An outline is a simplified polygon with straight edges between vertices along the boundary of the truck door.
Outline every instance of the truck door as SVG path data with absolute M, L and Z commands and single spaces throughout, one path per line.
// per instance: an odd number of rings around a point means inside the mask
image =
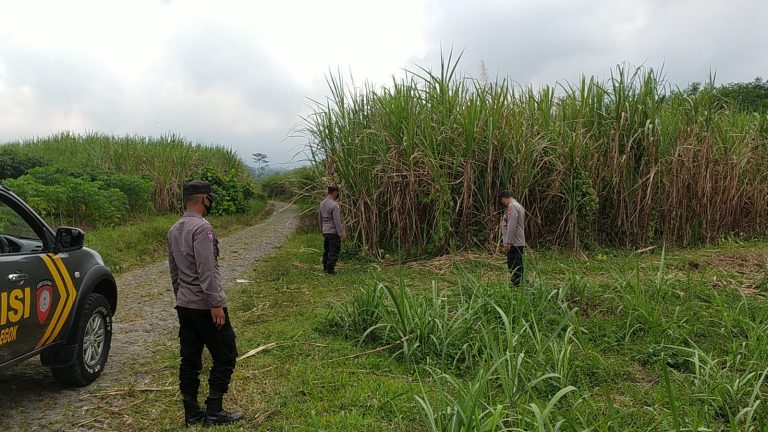
M 30 224 L 23 208 L 13 206 L 13 202 L 0 193 L 0 363 L 4 363 L 52 343 L 66 320 L 65 309 L 68 293 L 62 277 L 60 267 L 51 254 L 45 254 L 41 228 Z

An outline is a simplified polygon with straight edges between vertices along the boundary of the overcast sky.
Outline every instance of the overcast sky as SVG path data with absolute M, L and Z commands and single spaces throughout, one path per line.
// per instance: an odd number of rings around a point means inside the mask
M 351 72 L 356 81 L 382 85 L 406 68 L 436 65 L 442 51 L 464 51 L 461 67 L 466 74 L 480 76 L 483 63 L 490 77 L 508 77 L 523 85 L 576 79 L 583 73 L 604 76 L 618 63 L 662 67 L 669 82 L 683 87 L 693 81 L 705 81 L 710 71 L 716 71 L 718 82 L 749 81 L 757 76 L 768 77 L 768 0 L 597 0 L 525 1 L 351 0 L 205 1 L 183 0 L 68 1 L 0 0 L 0 143 L 63 131 L 153 135 L 174 132 L 196 142 L 230 145 L 248 162 L 253 152 L 267 153 L 273 163 L 290 161 L 306 142 L 305 138 L 289 138 L 312 99 L 323 99 L 327 93 L 325 79 L 329 71 Z

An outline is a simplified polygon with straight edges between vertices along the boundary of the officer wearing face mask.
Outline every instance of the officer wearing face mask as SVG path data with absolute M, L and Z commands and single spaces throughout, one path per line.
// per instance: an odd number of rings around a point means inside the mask
M 214 198 L 209 182 L 194 181 L 183 184 L 185 212 L 182 218 L 172 226 L 167 235 L 169 266 L 179 321 L 180 357 L 179 379 L 185 414 L 185 424 L 189 426 L 197 424 L 212 426 L 233 423 L 243 419 L 243 413 L 230 413 L 222 409 L 222 400 L 228 389 L 230 379 L 235 367 L 237 352 L 234 333 L 228 315 L 226 297 L 222 287 L 218 263 L 218 241 L 211 225 L 205 218 L 210 213 Z M 199 376 L 202 368 L 202 351 L 204 346 L 209 350 L 213 361 L 209 376 L 209 393 L 204 410 L 198 403 Z

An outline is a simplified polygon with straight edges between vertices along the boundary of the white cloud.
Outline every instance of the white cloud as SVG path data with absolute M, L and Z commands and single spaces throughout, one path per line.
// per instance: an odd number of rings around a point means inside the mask
M 461 69 L 478 76 L 482 60 L 492 77 L 496 75 L 535 85 L 561 79 L 575 80 L 581 73 L 606 75 L 614 64 L 626 61 L 656 67 L 663 65 L 668 78 L 675 83 L 705 80 L 710 69 L 717 69 L 719 82 L 749 80 L 768 71 L 768 57 L 760 54 L 768 39 L 762 20 L 768 13 L 768 3 L 760 0 L 718 1 L 606 0 L 540 1 L 352 0 L 257 2 L 242 0 L 135 0 L 128 3 L 98 0 L 34 1 L 0 3 L 0 142 L 64 130 L 147 134 L 180 133 L 195 141 L 230 145 L 245 156 L 257 151 L 267 153 L 274 162 L 288 160 L 305 141 L 286 138 L 306 108 L 307 98 L 323 99 L 326 74 L 351 71 L 357 83 L 368 80 L 381 86 L 413 64 L 436 66 L 441 52 L 465 50 Z

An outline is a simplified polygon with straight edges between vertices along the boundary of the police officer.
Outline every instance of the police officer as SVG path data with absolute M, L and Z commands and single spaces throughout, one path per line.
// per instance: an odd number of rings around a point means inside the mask
M 335 186 L 330 186 L 326 197 L 319 205 L 318 217 L 319 227 L 324 237 L 324 243 L 323 264 L 324 272 L 331 275 L 335 275 L 335 268 L 340 251 L 341 241 L 345 236 L 345 232 L 344 227 L 341 221 L 339 203 L 338 205 L 339 192 L 339 188 Z
M 236 362 L 237 352 L 234 333 L 228 314 L 226 297 L 221 284 L 218 262 L 219 249 L 218 242 L 211 225 L 205 218 L 210 212 L 214 197 L 209 182 L 194 181 L 183 184 L 185 212 L 182 218 L 172 226 L 167 235 L 169 266 L 179 321 L 180 357 L 179 379 L 185 414 L 186 426 L 203 423 L 204 427 L 232 423 L 244 419 L 243 413 L 230 413 L 222 409 L 222 399 L 227 390 Z M 206 410 L 202 409 L 198 402 L 199 377 L 202 367 L 202 354 L 203 346 L 207 347 L 213 361 L 209 376 L 209 395 L 206 401 Z
M 500 199 L 505 208 L 502 220 L 502 233 L 504 247 L 507 254 L 507 262 L 508 268 L 511 274 L 511 281 L 514 286 L 519 286 L 523 278 L 524 272 L 524 263 L 523 259 L 525 243 L 525 234 L 524 230 L 525 222 L 525 210 L 521 204 L 513 198 L 509 191 L 502 191 L 500 194 Z

